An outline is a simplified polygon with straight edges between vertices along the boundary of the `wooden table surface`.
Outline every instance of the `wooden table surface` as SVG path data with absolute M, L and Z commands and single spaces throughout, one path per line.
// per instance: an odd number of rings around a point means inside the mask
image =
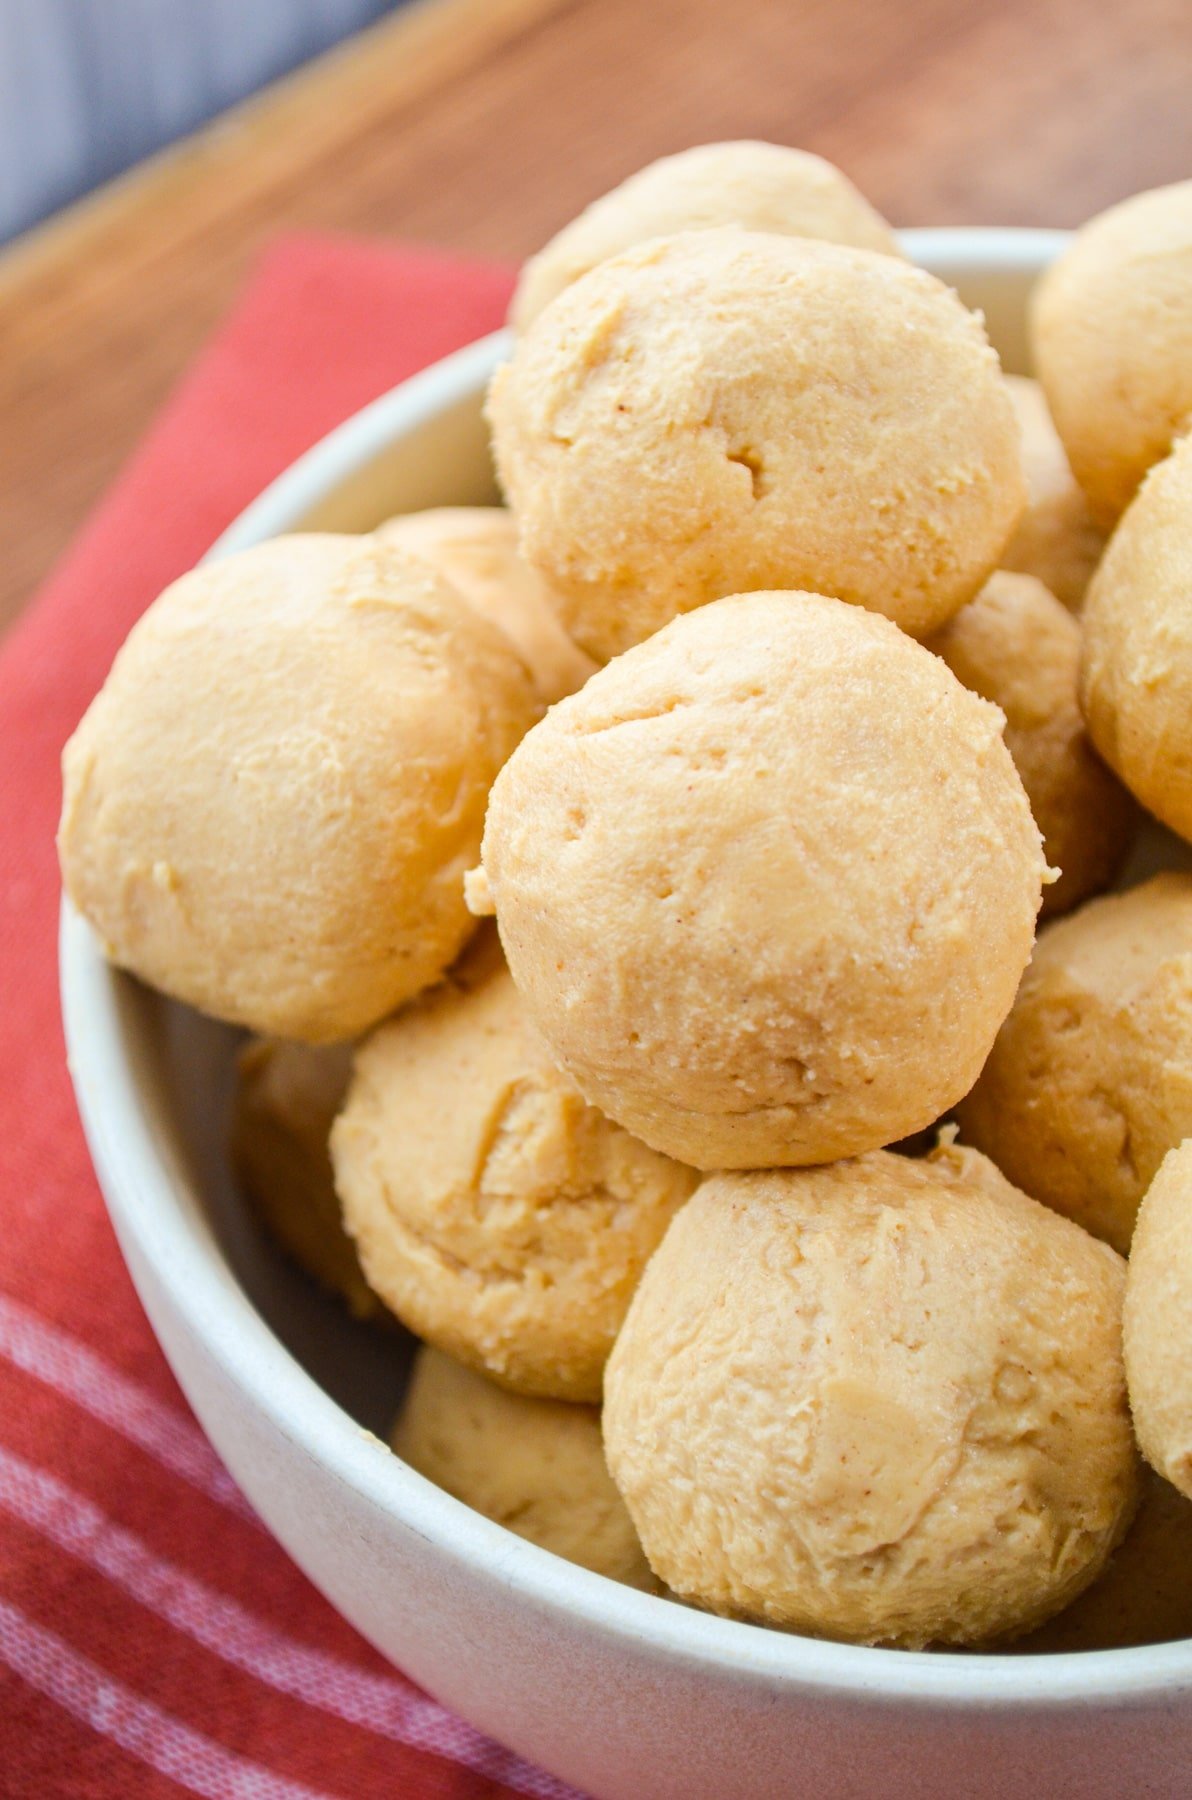
M 421 0 L 0 254 L 0 626 L 14 615 L 133 445 L 171 384 L 230 299 L 261 242 L 288 227 L 316 227 L 409 238 L 510 259 L 523 257 L 590 198 L 654 156 L 698 140 L 755 135 L 807 146 L 839 162 L 895 223 L 1074 223 L 1129 192 L 1192 174 L 1192 5 L 1183 0 L 803 0 Z

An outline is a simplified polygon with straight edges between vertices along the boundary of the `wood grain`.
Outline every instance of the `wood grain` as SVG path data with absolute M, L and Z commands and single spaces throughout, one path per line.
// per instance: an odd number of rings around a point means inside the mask
M 0 622 L 12 616 L 117 467 L 269 236 L 299 226 L 416 238 L 480 253 L 520 259 L 590 198 L 651 157 L 700 139 L 754 134 L 811 147 L 839 162 L 896 223 L 1074 223 L 1128 192 L 1192 173 L 1192 27 L 1187 0 L 1132 0 L 1110 8 L 1060 0 L 671 0 L 422 0 L 0 255 Z

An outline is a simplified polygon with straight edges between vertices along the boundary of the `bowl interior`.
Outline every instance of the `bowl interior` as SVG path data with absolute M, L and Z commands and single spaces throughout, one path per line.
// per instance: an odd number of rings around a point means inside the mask
M 237 1033 L 156 994 L 106 966 L 88 929 L 68 912 L 63 923 L 63 980 L 73 1073 L 85 1116 L 103 1103 L 99 1092 L 105 1055 L 124 1061 L 152 1153 L 166 1174 L 171 1201 L 198 1255 L 210 1255 L 226 1268 L 274 1337 L 353 1422 L 380 1436 L 387 1435 L 409 1371 L 413 1339 L 358 1324 L 274 1248 L 248 1211 L 231 1170 L 227 1150 Z M 394 512 L 445 504 L 487 504 L 497 500 L 481 406 L 487 376 L 508 347 L 504 334 L 495 334 L 387 395 L 327 438 L 268 489 L 212 548 L 215 556 L 294 529 L 367 530 Z M 981 308 L 1007 369 L 1026 373 L 1025 309 L 1032 281 L 1064 242 L 1062 234 L 1030 231 L 922 231 L 903 235 L 911 256 L 955 285 L 966 303 Z M 1166 833 L 1147 836 L 1128 876 L 1132 881 L 1159 865 L 1192 858 L 1183 846 L 1177 859 Z M 96 1050 L 76 1025 L 98 995 L 115 1040 Z

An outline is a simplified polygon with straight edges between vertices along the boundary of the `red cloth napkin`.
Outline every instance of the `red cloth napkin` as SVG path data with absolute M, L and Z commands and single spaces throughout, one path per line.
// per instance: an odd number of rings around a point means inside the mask
M 391 251 L 336 239 L 287 239 L 268 255 L 238 309 L 178 391 L 125 474 L 0 651 L 0 1794 L 51 1800 L 152 1800 L 185 1792 L 220 1799 L 465 1800 L 508 1794 L 563 1796 L 566 1790 L 456 1720 L 389 1668 L 319 1596 L 264 1531 L 195 1425 L 148 1329 L 109 1229 L 74 1109 L 59 1022 L 55 939 L 59 886 L 53 839 L 59 803 L 59 753 L 133 621 L 164 585 L 191 564 L 264 484 L 335 423 L 398 381 L 499 323 L 511 285 L 504 271 L 415 251 Z

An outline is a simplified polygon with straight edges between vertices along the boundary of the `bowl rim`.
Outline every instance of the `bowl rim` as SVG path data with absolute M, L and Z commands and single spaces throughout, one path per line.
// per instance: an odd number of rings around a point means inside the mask
M 110 1216 L 122 1242 L 129 1239 L 188 1330 L 258 1415 L 355 1493 L 483 1581 L 499 1583 L 535 1607 L 580 1621 L 594 1632 L 726 1679 L 761 1681 L 774 1690 L 923 1708 L 1010 1710 L 1154 1702 L 1192 1686 L 1192 1639 L 1113 1650 L 1025 1654 L 919 1652 L 851 1645 L 772 1630 L 702 1612 L 618 1584 L 514 1536 L 420 1476 L 358 1425 L 307 1373 L 269 1328 L 212 1244 L 174 1199 L 178 1176 L 123 1046 L 121 986 L 130 979 L 109 966 L 90 927 L 63 899 L 59 935 L 61 997 L 69 1066 L 86 1137 Z M 479 391 L 510 340 L 499 331 L 442 360 L 360 410 L 291 465 L 224 532 L 207 555 L 217 557 L 283 530 L 396 439 Z M 907 252 L 948 279 L 954 274 L 1039 272 L 1066 242 L 1068 233 L 1012 228 L 940 228 L 901 233 Z

